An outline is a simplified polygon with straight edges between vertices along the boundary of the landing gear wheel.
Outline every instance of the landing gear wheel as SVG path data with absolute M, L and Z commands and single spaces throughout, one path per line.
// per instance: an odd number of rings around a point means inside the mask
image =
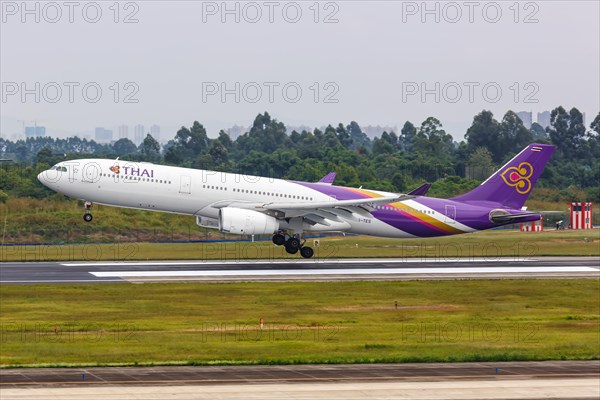
M 314 254 L 314 252 L 312 248 L 307 246 L 303 246 L 305 247 L 300 248 L 300 253 L 303 258 L 311 258 Z
M 91 222 L 93 218 L 92 214 L 88 213 L 85 213 L 83 217 L 84 221 L 87 222 Z
M 298 238 L 294 237 L 290 237 L 287 241 L 286 243 L 286 247 L 289 247 L 298 249 L 301 245 L 300 241 Z M 296 252 L 292 253 L 293 254 Z
M 284 244 L 285 242 L 285 236 L 281 234 L 278 233 L 273 236 L 272 240 L 274 244 L 280 246 Z
M 285 249 L 287 253 L 292 254 L 296 254 L 298 252 L 299 248 L 297 247 L 292 247 L 286 244 Z

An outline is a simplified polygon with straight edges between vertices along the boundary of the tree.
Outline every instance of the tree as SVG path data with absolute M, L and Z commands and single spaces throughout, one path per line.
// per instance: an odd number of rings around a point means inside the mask
M 598 113 L 594 120 L 590 125 L 590 129 L 591 129 L 588 133 L 588 145 L 590 153 L 591 158 L 597 165 L 600 161 L 600 113 Z
M 534 140 L 538 141 L 543 140 L 547 140 L 548 136 L 545 130 L 541 125 L 536 122 L 533 122 L 530 129 L 531 132 Z
M 453 149 L 453 137 L 445 132 L 440 121 L 433 117 L 428 117 L 421 125 L 415 138 L 414 143 L 413 150 L 423 156 L 429 157 L 433 156 L 439 161 L 449 161 L 452 155 Z
M 362 146 L 369 148 L 371 144 L 369 139 L 367 135 L 363 132 L 357 122 L 352 121 L 346 128 L 349 135 L 352 141 L 351 148 L 356 149 Z
M 227 133 L 222 130 L 220 130 L 219 135 L 217 139 L 227 150 L 231 150 L 233 146 L 233 143 L 230 137 Z
M 189 139 L 187 143 L 192 151 L 193 155 L 197 155 L 203 152 L 208 150 L 209 144 L 209 140 L 204 126 L 197 121 L 194 121 L 193 125 L 189 131 L 190 133 Z
M 499 137 L 499 123 L 493 117 L 493 113 L 490 111 L 484 110 L 474 117 L 472 125 L 468 129 L 465 136 L 469 150 L 473 152 L 476 148 L 481 147 L 487 148 L 491 152 L 494 162 L 499 163 L 503 160 L 504 156 Z
M 286 129 L 284 124 L 274 119 L 266 112 L 263 114 L 258 114 L 255 118 L 253 125 L 249 132 L 239 137 L 237 141 L 237 147 L 245 153 L 254 150 L 267 153 L 271 153 L 278 149 L 289 148 L 292 144 L 291 140 L 286 133 Z
M 402 129 L 401 130 L 401 134 L 399 140 L 399 144 L 401 148 L 406 151 L 412 151 L 412 150 L 417 132 L 416 128 L 410 121 L 406 121 Z
M 391 154 L 394 152 L 395 148 L 388 141 L 382 138 L 375 138 L 373 142 L 373 150 L 372 150 L 374 155 L 383 154 Z
M 113 144 L 113 148 L 116 154 L 120 156 L 120 155 L 131 154 L 136 152 L 137 151 L 137 147 L 130 139 L 126 138 L 122 138 L 118 140 Z
M 207 153 L 209 146 L 210 139 L 209 141 L 205 128 L 198 121 L 194 121 L 191 128 L 181 127 L 177 132 L 173 141 L 172 145 L 168 147 L 165 156 L 165 160 L 172 163 L 177 164 L 191 165 L 198 157 L 201 153 Z
M 389 143 L 393 148 L 397 148 L 398 144 L 398 137 L 393 131 L 389 134 L 385 131 L 381 134 L 381 139 Z
M 147 161 L 158 161 L 160 158 L 160 144 L 148 133 L 145 138 L 139 147 L 139 151 L 144 155 Z
M 578 109 L 572 108 L 568 113 L 561 105 L 551 112 L 551 126 L 546 129 L 553 144 L 557 146 L 556 154 L 558 158 L 565 158 L 570 160 L 587 156 L 585 153 L 586 144 L 585 139 L 586 129 L 583 123 L 583 116 Z
M 37 157 L 36 158 L 38 163 L 42 163 L 47 165 L 51 165 L 55 164 L 55 160 L 53 156 L 52 152 L 48 147 L 44 147 L 37 153 Z
M 221 141 L 217 139 L 212 141 L 211 146 L 208 152 L 214 164 L 217 165 L 226 163 L 228 159 L 228 153 L 227 148 L 223 145 Z
M 351 148 L 353 141 L 350 135 L 342 123 L 340 123 L 336 129 L 336 131 L 338 138 L 339 142 L 346 148 Z
M 479 147 L 471 154 L 467 162 L 466 178 L 468 179 L 483 180 L 490 176 L 494 169 L 494 163 L 493 165 L 492 155 L 487 149 L 483 147 Z
M 505 159 L 510 157 L 532 142 L 533 138 L 532 132 L 524 126 L 522 121 L 514 111 L 508 111 L 504 116 L 499 128 L 499 149 L 504 155 Z
M 590 128 L 600 135 L 600 111 L 593 121 L 590 126 Z
M 395 187 L 398 192 L 402 193 L 406 188 L 406 180 L 405 176 L 401 173 L 400 172 L 396 172 L 392 177 L 391 182 Z

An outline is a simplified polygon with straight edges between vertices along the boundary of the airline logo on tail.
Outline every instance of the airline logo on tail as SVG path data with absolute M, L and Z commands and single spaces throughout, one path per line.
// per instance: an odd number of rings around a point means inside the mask
M 521 162 L 517 168 L 513 166 L 508 168 L 503 172 L 501 173 L 501 177 L 508 186 L 515 187 L 516 191 L 520 194 L 526 194 L 530 192 L 532 188 L 530 178 L 533 174 L 534 170 L 532 165 L 527 162 Z

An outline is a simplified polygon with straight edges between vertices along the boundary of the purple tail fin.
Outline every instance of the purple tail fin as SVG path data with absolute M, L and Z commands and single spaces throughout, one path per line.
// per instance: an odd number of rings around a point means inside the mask
M 555 149 L 555 146 L 543 144 L 531 144 L 524 149 L 512 159 L 491 176 L 480 185 L 471 191 L 463 195 L 453 198 L 453 200 L 465 202 L 473 202 L 486 201 L 498 203 L 511 208 L 518 209 L 522 207 L 529 196 L 533 187 L 540 176 L 545 166 Z

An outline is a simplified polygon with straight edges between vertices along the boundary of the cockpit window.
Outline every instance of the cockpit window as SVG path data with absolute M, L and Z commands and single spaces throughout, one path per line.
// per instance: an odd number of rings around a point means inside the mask
M 67 167 L 63 166 L 55 165 L 57 166 L 52 167 L 51 170 L 55 170 L 61 172 L 67 172 Z

